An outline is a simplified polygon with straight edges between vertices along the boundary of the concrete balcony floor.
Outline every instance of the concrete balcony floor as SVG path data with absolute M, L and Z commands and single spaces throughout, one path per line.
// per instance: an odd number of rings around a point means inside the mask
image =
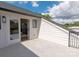
M 23 42 L 12 45 L 5 48 L 0 49 L 0 56 L 3 57 L 79 57 L 79 49 L 68 47 L 58 44 L 54 42 L 49 41 L 42 39 L 33 39 L 35 40 L 31 40 L 23 41 Z

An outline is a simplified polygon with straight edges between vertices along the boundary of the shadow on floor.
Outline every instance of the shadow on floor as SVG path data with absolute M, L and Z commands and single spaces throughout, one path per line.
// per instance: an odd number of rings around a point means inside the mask
M 38 57 L 38 56 L 26 47 L 19 43 L 15 44 L 5 48 L 1 48 L 0 51 L 0 57 Z

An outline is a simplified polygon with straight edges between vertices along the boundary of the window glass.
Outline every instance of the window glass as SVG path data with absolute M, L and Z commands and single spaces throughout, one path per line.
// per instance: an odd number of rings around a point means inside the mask
M 33 28 L 37 28 L 37 20 L 33 20 L 32 24 L 33 22 L 32 26 L 33 24 Z
M 19 33 L 19 31 L 18 20 L 10 20 L 10 30 L 11 40 L 16 39 L 18 39 Z

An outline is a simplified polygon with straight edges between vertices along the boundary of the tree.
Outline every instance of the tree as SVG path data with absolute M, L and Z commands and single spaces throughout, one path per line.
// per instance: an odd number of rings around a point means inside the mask
M 47 19 L 45 20 L 51 21 L 52 17 L 48 14 L 44 14 L 46 15 L 42 15 L 44 19 Z
M 66 27 L 68 27 L 79 26 L 79 21 L 76 21 L 72 23 L 67 23 L 63 25 Z

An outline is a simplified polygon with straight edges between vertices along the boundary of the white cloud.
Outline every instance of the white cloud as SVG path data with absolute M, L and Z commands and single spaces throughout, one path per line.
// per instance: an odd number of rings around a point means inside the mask
M 17 3 L 22 4 L 27 4 L 29 2 L 27 1 L 20 1 Z
M 70 12 L 72 14 L 79 14 L 79 1 L 73 1 L 71 2 L 70 3 L 70 10 L 67 11 Z
M 27 4 L 29 2 L 31 3 L 32 7 L 39 7 L 38 1 L 19 1 L 17 2 L 20 4 Z M 17 1 L 9 1 L 9 3 L 16 3 Z
M 67 1 L 63 2 L 56 6 L 52 7 L 50 7 L 48 8 L 49 14 L 50 15 L 53 17 L 54 16 L 68 16 L 72 15 L 76 16 L 74 15 L 79 14 L 79 2 L 77 1 L 72 1 L 68 2 L 70 1 Z
M 27 4 L 29 2 L 27 1 L 8 1 L 8 3 L 14 3 L 18 2 L 20 4 Z
M 52 19 L 55 21 L 59 23 L 64 22 L 73 22 L 77 20 L 78 22 L 79 20 L 79 1 L 67 1 L 63 2 L 58 5 L 52 6 L 53 7 L 48 7 L 48 11 L 47 9 L 49 15 L 52 17 L 55 17 L 59 16 L 63 17 L 63 18 L 61 19 Z M 44 14 L 46 14 L 45 12 Z M 64 18 L 66 18 L 64 19 L 63 19 Z
M 32 5 L 34 7 L 38 7 L 39 5 L 37 1 L 30 1 Z M 17 3 L 22 4 L 27 4 L 29 1 L 20 1 Z
M 22 4 L 24 3 L 21 1 L 17 3 Z
M 5 1 L 8 3 L 15 3 L 15 1 Z
M 39 5 L 37 1 L 33 1 L 31 2 L 33 7 L 38 7 Z
M 56 5 L 53 7 L 49 7 L 48 10 L 50 15 L 53 16 L 59 16 L 63 14 L 65 14 L 65 12 L 69 7 L 69 2 L 64 2 L 62 3 L 58 4 L 60 5 Z

